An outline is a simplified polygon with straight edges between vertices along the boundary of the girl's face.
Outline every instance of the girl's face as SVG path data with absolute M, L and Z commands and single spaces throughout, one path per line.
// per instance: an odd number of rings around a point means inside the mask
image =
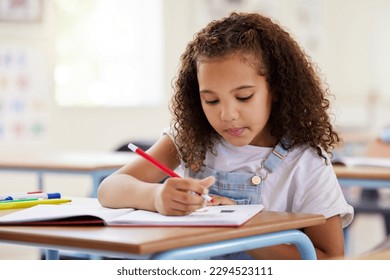
M 248 61 L 252 56 L 244 56 L 235 54 L 231 54 L 220 58 L 208 60 L 204 62 L 198 63 L 198 71 L 197 76 L 199 84 L 201 103 L 205 114 L 210 124 L 226 141 L 235 146 L 253 145 L 260 146 L 275 146 L 276 140 L 270 135 L 270 129 L 267 125 L 271 110 L 272 101 L 272 97 L 268 90 L 267 82 L 264 76 L 260 76 L 255 68 Z

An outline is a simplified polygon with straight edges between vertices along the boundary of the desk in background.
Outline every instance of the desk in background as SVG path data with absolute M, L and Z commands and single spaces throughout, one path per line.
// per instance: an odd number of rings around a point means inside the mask
M 346 258 L 348 259 L 361 260 L 390 260 L 390 249 L 382 249 L 384 250 L 380 250 L 371 252 L 357 256 L 350 258 Z
M 390 260 L 390 236 L 388 236 L 387 239 L 372 250 L 363 254 L 361 254 L 357 256 L 353 256 L 348 258 L 344 258 L 344 259 L 348 259 L 367 260 Z
M 301 254 L 302 259 L 316 259 L 315 250 L 310 240 L 299 228 L 314 226 L 325 222 L 325 217 L 321 215 L 294 213 L 286 213 L 263 211 L 242 226 L 238 227 L 116 227 L 94 226 L 0 226 L 0 242 L 22 245 L 33 246 L 49 249 L 47 255 L 49 259 L 55 259 L 59 256 L 57 250 L 69 250 L 106 256 L 151 259 L 200 259 L 235 252 L 280 244 L 291 243 L 297 246 Z M 74 203 L 96 203 L 96 199 L 74 199 Z M 13 210 L 2 210 L 0 215 L 5 215 Z
M 381 188 L 390 188 L 390 168 L 382 167 L 368 167 L 356 166 L 352 167 L 340 166 L 334 166 L 335 172 L 340 184 L 343 188 L 358 187 L 364 190 L 368 193 L 379 190 Z M 378 197 L 371 198 L 363 197 L 363 191 L 359 198 L 355 198 L 347 193 L 346 198 L 349 203 L 354 206 L 356 214 L 361 213 L 373 213 L 382 214 L 385 226 L 385 236 L 390 234 L 390 200 L 382 200 Z M 346 243 L 348 249 L 348 231 L 346 229 L 345 234 Z
M 106 177 L 136 157 L 136 155 L 130 152 L 110 152 L 106 153 L 98 152 L 60 153 L 57 152 L 53 153 L 31 153 L 25 154 L 19 153 L 6 154 L 2 153 L 0 157 L 0 171 L 13 172 L 32 172 L 37 174 L 38 180 L 37 186 L 39 190 L 44 190 L 43 175 L 49 173 L 85 174 L 92 177 L 92 190 L 91 197 L 96 197 L 98 188 L 101 181 Z
M 334 166 L 335 172 L 340 184 L 346 191 L 346 197 L 348 201 L 357 206 L 358 212 L 370 212 L 375 213 L 375 212 L 384 214 L 387 234 L 390 234 L 390 199 L 381 199 L 378 194 L 378 190 L 382 188 L 390 188 L 390 168 L 384 167 L 368 167 L 356 166 L 352 167 L 340 166 Z M 349 187 L 357 187 L 362 189 L 361 195 L 357 198 L 347 192 Z M 375 196 L 370 198 L 369 193 L 375 191 Z M 368 195 L 364 195 L 365 191 Z
M 358 167 L 334 166 L 335 173 L 340 183 L 343 187 L 358 186 L 366 188 L 371 188 L 376 189 L 384 187 L 390 188 L 390 168 L 380 167 L 364 167 L 360 166 Z

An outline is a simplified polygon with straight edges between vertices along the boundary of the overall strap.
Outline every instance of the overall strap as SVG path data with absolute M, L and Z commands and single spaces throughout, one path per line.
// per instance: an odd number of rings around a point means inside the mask
M 270 173 L 282 162 L 287 155 L 292 145 L 292 141 L 285 137 L 283 137 L 279 142 L 273 149 L 271 153 L 268 156 L 263 163 L 263 168 L 264 168 Z

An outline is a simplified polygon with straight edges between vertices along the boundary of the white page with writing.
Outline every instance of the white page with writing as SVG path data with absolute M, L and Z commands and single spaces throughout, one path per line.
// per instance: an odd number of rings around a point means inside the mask
M 209 206 L 200 209 L 186 216 L 167 216 L 154 212 L 139 210 L 118 217 L 109 222 L 110 225 L 124 225 L 128 224 L 141 225 L 159 225 L 163 226 L 172 225 L 192 225 L 232 226 L 236 225 L 237 226 L 242 224 L 258 213 L 262 211 L 264 205 L 255 204 L 250 205 L 235 205 L 213 206 Z

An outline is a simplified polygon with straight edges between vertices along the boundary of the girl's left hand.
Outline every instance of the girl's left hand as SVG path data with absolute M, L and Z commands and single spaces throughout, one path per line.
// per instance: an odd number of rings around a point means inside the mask
M 212 197 L 213 201 L 214 202 L 207 202 L 207 206 L 225 205 L 233 205 L 238 204 L 235 201 L 229 198 L 221 196 L 215 195 L 209 195 Z

